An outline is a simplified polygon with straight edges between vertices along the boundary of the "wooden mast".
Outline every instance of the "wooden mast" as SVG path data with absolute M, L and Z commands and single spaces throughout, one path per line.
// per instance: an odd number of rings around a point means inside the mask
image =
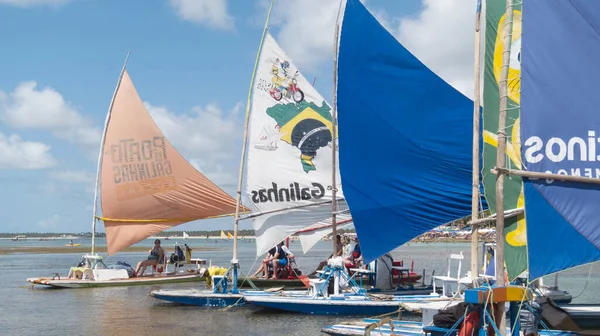
M 505 175 L 502 170 L 505 166 L 506 152 L 505 154 L 506 140 L 506 117 L 508 105 L 508 91 L 507 82 L 509 69 L 510 55 L 510 49 L 512 38 L 513 8 L 512 0 L 506 0 L 506 11 L 504 25 L 503 47 L 501 72 L 499 82 L 499 97 L 500 95 L 499 108 L 498 139 L 497 156 L 496 205 L 497 218 L 496 219 L 496 263 L 495 267 L 496 283 L 497 286 L 505 286 L 504 273 L 504 245 L 505 241 L 504 232 L 504 183 Z M 504 336 L 506 331 L 506 321 L 505 314 L 503 313 L 497 315 L 498 320 L 497 325 L 502 336 Z
M 236 203 L 236 208 L 234 224 L 234 234 L 232 266 L 233 266 L 233 284 L 232 293 L 236 294 L 239 292 L 237 288 L 237 270 L 239 266 L 238 255 L 238 235 L 240 215 L 241 198 L 243 179 L 243 174 L 247 149 L 249 120 L 250 112 L 250 107 L 254 83 L 255 77 L 264 40 L 268 29 L 268 25 L 274 2 L 274 0 L 271 0 L 258 51 L 256 56 L 254 68 L 251 79 L 249 93 L 248 91 L 244 125 L 243 143 L 238 178 L 238 185 Z
M 472 227 L 471 238 L 471 278 L 474 282 L 478 274 L 478 225 L 473 222 L 478 220 L 480 192 L 479 186 L 480 160 L 480 126 L 480 72 L 481 74 L 480 61 L 481 33 L 481 0 L 477 0 L 477 10 L 475 23 L 474 64 L 474 99 L 473 122 L 473 152 L 472 158 L 473 162 L 472 169 L 472 202 L 471 223 Z

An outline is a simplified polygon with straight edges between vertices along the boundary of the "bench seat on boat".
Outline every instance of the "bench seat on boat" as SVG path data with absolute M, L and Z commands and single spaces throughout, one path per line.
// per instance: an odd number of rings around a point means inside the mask
M 92 269 L 88 267 L 71 267 L 68 276 L 68 278 L 79 278 L 77 279 L 85 280 L 92 279 L 93 275 L 92 274 Z

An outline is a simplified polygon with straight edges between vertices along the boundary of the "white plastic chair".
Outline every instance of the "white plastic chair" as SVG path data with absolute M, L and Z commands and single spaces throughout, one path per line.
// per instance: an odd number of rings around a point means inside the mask
M 442 297 L 448 297 L 447 294 L 452 294 L 452 285 L 456 284 L 458 292 L 459 286 L 459 281 L 461 272 L 462 262 L 464 256 L 461 250 L 460 254 L 450 254 L 448 261 L 448 268 L 446 276 L 433 276 L 433 286 L 434 294 L 437 287 L 436 285 L 436 281 L 442 282 Z M 451 277 L 451 268 L 453 259 L 458 262 L 458 267 L 456 277 Z

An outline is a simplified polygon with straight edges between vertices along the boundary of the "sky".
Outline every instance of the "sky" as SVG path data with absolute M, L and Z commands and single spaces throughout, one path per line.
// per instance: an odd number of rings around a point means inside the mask
M 3 45 L 0 55 L 0 232 L 91 232 L 95 179 L 101 136 L 107 111 L 127 52 L 131 51 L 127 69 L 148 111 L 175 148 L 195 167 L 231 195 L 235 196 L 242 144 L 244 115 L 253 67 L 270 0 L 154 0 L 150 1 L 62 0 L 0 0 L 0 35 Z M 382 25 L 427 66 L 468 97 L 473 97 L 473 55 L 475 0 L 362 0 Z M 268 29 L 306 78 L 316 79 L 315 87 L 327 101 L 332 101 L 334 27 L 340 0 L 276 0 Z M 233 218 L 190 222 L 173 228 L 179 230 L 233 229 Z M 241 221 L 240 228 L 249 229 L 253 224 L 249 221 Z M 105 231 L 101 223 L 96 230 Z

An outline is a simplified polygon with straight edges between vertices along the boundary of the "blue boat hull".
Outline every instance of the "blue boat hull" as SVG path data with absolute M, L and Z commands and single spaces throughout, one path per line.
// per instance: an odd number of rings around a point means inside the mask
M 217 293 L 207 290 L 193 290 L 195 289 L 175 290 L 162 289 L 151 291 L 149 295 L 157 299 L 170 302 L 187 305 L 191 305 L 205 307 L 217 307 L 240 306 L 247 304 L 243 296 L 251 296 L 255 297 L 262 296 L 273 296 L 281 294 L 292 296 L 301 295 L 305 295 L 306 291 L 286 291 L 280 292 L 258 291 L 250 290 L 242 291 L 238 294 L 224 293 Z
M 355 305 L 340 305 L 330 304 L 318 305 L 306 303 L 306 304 L 301 303 L 289 304 L 282 302 L 266 302 L 256 303 L 254 302 L 253 304 L 267 308 L 292 312 L 316 315 L 377 315 L 385 314 L 394 312 L 398 310 L 400 306 L 377 306 Z
M 423 335 L 424 331 L 432 336 L 452 336 L 457 334 L 457 330 L 451 331 L 448 329 L 431 326 L 423 327 L 421 322 L 391 320 L 395 329 L 391 330 L 389 322 L 383 322 L 378 319 L 364 319 L 364 320 L 345 322 L 341 324 L 324 327 L 321 331 L 324 333 L 337 336 L 364 335 L 367 328 L 375 324 L 381 325 L 371 330 L 371 334 L 382 335 L 394 335 L 417 336 Z M 555 330 L 545 330 L 539 329 L 540 336 L 574 336 L 579 335 L 575 332 L 571 332 Z M 507 327 L 507 335 L 509 333 Z
M 270 296 L 244 295 L 246 302 L 250 304 L 266 308 L 299 313 L 317 315 L 359 315 L 368 316 L 379 315 L 399 311 L 402 303 L 418 301 L 424 298 L 421 296 L 415 296 L 397 297 L 392 300 L 378 300 L 356 295 L 347 295 L 327 298 L 323 297 L 297 296 Z
M 170 302 L 187 305 L 191 305 L 205 307 L 217 307 L 240 306 L 245 304 L 242 294 L 214 294 L 210 293 L 194 295 L 174 295 L 168 291 L 154 291 L 149 295 L 157 299 Z

